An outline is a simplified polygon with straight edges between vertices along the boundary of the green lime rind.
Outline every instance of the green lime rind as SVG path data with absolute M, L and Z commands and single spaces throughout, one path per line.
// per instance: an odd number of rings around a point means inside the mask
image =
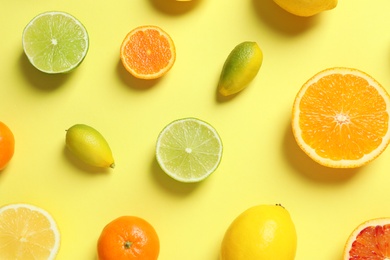
M 96 167 L 106 168 L 110 167 L 114 169 L 115 165 L 111 149 L 108 143 L 104 137 L 95 129 L 87 125 L 83 124 L 76 124 L 69 128 L 66 132 L 65 143 L 66 141 L 66 147 L 79 159 L 89 165 Z
M 241 91 L 248 86 L 249 83 L 254 79 L 258 72 L 262 64 L 263 58 L 263 54 L 260 48 L 256 42 L 251 42 L 247 41 L 241 43 L 234 48 L 229 55 L 226 60 L 223 67 L 220 78 L 218 86 L 218 90 L 221 95 L 226 96 L 232 95 L 237 93 Z
M 161 132 L 158 137 L 156 145 L 156 159 L 161 168 L 167 175 L 180 182 L 190 183 L 199 182 L 205 179 L 213 173 L 219 166 L 222 156 L 223 147 L 221 139 L 216 130 L 209 124 L 196 118 L 182 118 L 174 121 L 167 125 Z
M 72 71 L 80 65 L 84 59 L 89 49 L 89 38 L 87 30 L 81 22 L 71 15 L 67 13 L 58 11 L 50 11 L 39 14 L 30 21 L 24 29 L 22 37 L 22 43 L 24 51 L 30 62 L 34 67 L 43 72 L 51 74 L 62 73 L 66 73 Z

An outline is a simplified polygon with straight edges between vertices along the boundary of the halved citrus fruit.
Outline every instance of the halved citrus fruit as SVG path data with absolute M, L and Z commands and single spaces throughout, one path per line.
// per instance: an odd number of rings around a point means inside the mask
M 172 67 L 176 58 L 176 52 L 174 43 L 170 36 L 163 30 L 159 27 L 155 26 L 141 26 L 134 29 L 128 33 L 122 43 L 120 50 L 120 57 L 123 64 L 127 71 L 137 78 L 146 79 L 155 79 L 160 77 L 167 73 Z
M 52 216 L 46 211 L 41 208 L 27 204 L 10 204 L 0 208 L 0 259 L 5 260 L 28 259 L 43 259 L 51 260 L 56 258 L 60 245 L 60 234 L 56 223 Z
M 390 218 L 377 218 L 365 222 L 356 227 L 347 240 L 344 250 L 343 260 L 386 260 L 390 259 L 390 252 L 389 248 L 390 240 Z
M 194 118 L 183 118 L 172 122 L 165 127 L 158 136 L 156 147 L 156 157 L 157 161 L 164 172 L 175 180 L 182 182 L 198 182 L 203 180 L 213 173 L 218 167 L 222 157 L 222 152 L 223 148 L 221 139 L 216 130 L 209 124 L 201 120 Z
M 97 247 L 99 260 L 157 260 L 160 249 L 160 244 L 158 236 L 155 230 L 151 224 L 142 218 L 134 216 L 122 216 L 115 219 L 106 225 L 99 236 Z
M 22 39 L 24 51 L 29 60 L 34 67 L 43 72 L 52 74 L 69 72 L 79 66 L 86 56 L 89 46 L 89 39 L 87 31 L 81 22 L 68 13 L 56 11 L 52 11 L 39 14 L 30 21 L 24 29 Z
M 336 168 L 353 168 L 362 166 L 376 158 L 383 152 L 388 145 L 390 140 L 389 120 L 390 108 L 390 98 L 387 92 L 377 81 L 367 74 L 356 69 L 346 68 L 331 68 L 320 72 L 307 81 L 296 96 L 292 113 L 292 128 L 294 136 L 298 144 L 305 153 L 315 161 L 325 166 Z

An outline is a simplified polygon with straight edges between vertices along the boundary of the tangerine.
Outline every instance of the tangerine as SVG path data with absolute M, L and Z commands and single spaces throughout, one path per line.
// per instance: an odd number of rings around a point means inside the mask
M 356 69 L 346 68 L 331 68 L 320 72 L 306 82 L 297 95 L 293 106 L 292 121 L 293 134 L 298 144 L 305 153 L 315 161 L 325 166 L 336 168 L 353 168 L 365 165 L 380 155 L 389 144 L 390 138 L 389 118 L 390 112 L 390 98 L 387 92 L 377 81 L 367 74 Z
M 1 122 L 0 123 L 0 170 L 3 170 L 7 165 L 12 158 L 14 154 L 14 147 L 15 143 L 14 136 L 10 129 L 9 130 L 8 126 Z
M 142 79 L 156 79 L 166 74 L 172 67 L 176 58 L 176 52 L 174 43 L 170 36 L 163 30 L 160 27 L 148 25 L 150 26 L 139 26 L 128 33 L 122 43 L 120 50 L 120 57 L 123 65 L 134 77 Z
M 99 238 L 97 247 L 99 260 L 155 260 L 158 258 L 160 247 L 158 235 L 152 225 L 144 219 L 134 216 L 122 216 L 107 224 L 102 231 Z

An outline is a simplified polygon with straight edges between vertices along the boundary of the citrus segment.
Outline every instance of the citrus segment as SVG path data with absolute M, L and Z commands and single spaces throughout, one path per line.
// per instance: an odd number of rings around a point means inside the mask
M 390 218 L 380 218 L 376 219 L 370 220 L 359 225 L 351 234 L 347 240 L 344 251 L 344 260 L 362 260 L 366 259 L 377 260 L 385 260 L 390 259 L 390 252 L 389 248 L 390 240 Z
M 9 128 L 8 126 L 1 122 L 0 123 L 0 171 L 4 169 L 12 158 L 14 154 L 14 150 L 15 142 L 14 136 L 12 132 Z
M 355 69 L 345 68 L 331 68 L 317 74 L 306 82 L 297 95 L 293 106 L 292 123 L 293 134 L 298 144 L 306 154 L 319 163 L 326 166 L 338 168 L 349 168 L 358 167 L 366 164 L 380 155 L 388 145 L 390 138 L 389 124 L 390 104 L 390 97 L 384 88 L 375 80 L 365 73 Z
M 297 246 L 297 236 L 295 226 L 288 211 L 280 205 L 259 205 L 250 208 L 241 213 L 230 225 L 225 234 L 222 241 L 220 259 L 223 260 L 269 260 L 273 259 L 282 260 L 294 260 Z
M 122 216 L 112 221 L 104 227 L 99 237 L 97 247 L 99 260 L 142 260 L 146 259 L 151 260 L 155 260 L 158 258 L 160 247 L 159 239 L 155 230 L 151 224 L 145 220 L 141 218 L 133 216 Z
M 59 249 L 60 243 L 60 235 L 56 224 L 52 216 L 46 211 L 36 206 L 25 204 L 10 204 L 0 208 L 0 259 L 5 260 L 17 260 L 40 259 L 50 260 L 55 259 Z
M 64 12 L 45 12 L 34 17 L 27 25 L 24 30 L 22 39 L 24 51 L 29 60 L 34 67 L 43 72 L 52 74 L 69 72 L 79 66 L 84 59 L 87 53 L 89 45 L 89 41 L 88 34 L 84 26 L 76 18 L 69 14 Z
M 172 122 L 165 127 L 159 135 L 156 146 L 156 158 L 163 171 L 176 180 L 183 182 L 198 182 L 206 178 L 217 169 L 222 157 L 222 142 L 217 132 L 212 126 L 205 122 L 195 118 L 184 118 Z
M 239 92 L 246 88 L 249 83 L 254 79 L 258 72 L 261 66 L 263 60 L 263 56 L 262 52 L 260 48 L 256 42 L 242 42 L 233 49 L 227 58 L 224 64 L 219 81 L 218 88 L 219 93 L 224 96 L 228 96 Z
M 172 67 L 176 58 L 176 52 L 174 43 L 169 35 L 159 27 L 155 26 L 140 26 L 129 32 L 122 43 L 120 51 L 120 57 L 123 64 L 127 71 L 137 78 L 146 79 L 155 79 L 160 77 L 167 73 Z

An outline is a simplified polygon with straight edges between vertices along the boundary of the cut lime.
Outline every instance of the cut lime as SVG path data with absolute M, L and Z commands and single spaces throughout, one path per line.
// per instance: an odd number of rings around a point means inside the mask
M 79 66 L 87 54 L 89 43 L 88 33 L 83 25 L 74 17 L 68 13 L 60 12 L 45 12 L 35 17 L 28 23 L 23 32 L 22 40 L 24 52 L 33 66 L 43 72 L 52 74 L 68 72 Z
M 163 171 L 174 179 L 181 182 L 198 182 L 206 178 L 216 170 L 221 160 L 223 147 L 221 139 L 217 132 L 212 126 L 205 122 L 195 118 L 184 118 L 172 122 L 164 128 L 158 137 L 156 148 L 156 157 L 159 164 Z

